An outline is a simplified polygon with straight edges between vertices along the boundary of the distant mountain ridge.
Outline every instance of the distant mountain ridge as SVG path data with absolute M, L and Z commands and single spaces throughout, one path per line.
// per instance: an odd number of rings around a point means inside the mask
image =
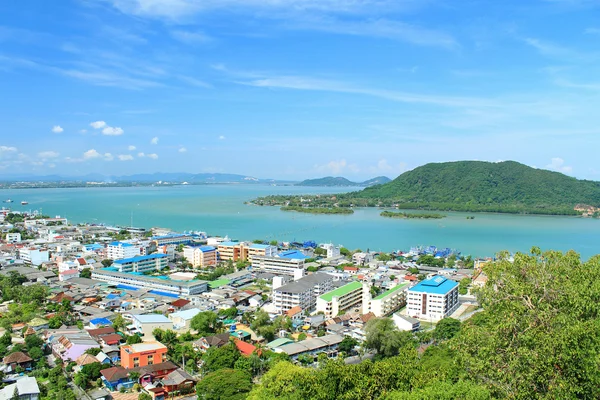
M 351 181 L 346 178 L 342 177 L 335 177 L 329 176 L 321 178 L 313 179 L 308 179 L 296 184 L 296 186 L 319 186 L 342 187 L 353 187 L 361 186 L 366 187 L 386 183 L 392 180 L 384 176 L 380 176 L 361 182 L 355 182 Z

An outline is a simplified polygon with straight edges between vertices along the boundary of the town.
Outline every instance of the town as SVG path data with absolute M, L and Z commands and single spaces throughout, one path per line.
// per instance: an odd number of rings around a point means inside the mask
M 390 253 L 352 250 L 330 243 L 293 243 L 233 240 L 200 232 L 175 232 L 159 228 L 150 229 L 69 223 L 67 219 L 1 209 L 0 214 L 2 241 L 0 248 L 0 348 L 2 385 L 0 397 L 8 399 L 137 399 L 194 398 L 217 384 L 210 377 L 218 371 L 240 370 L 256 381 L 279 360 L 286 360 L 310 369 L 329 359 L 339 359 L 352 365 L 391 351 L 389 345 L 373 338 L 380 332 L 414 335 L 424 350 L 442 329 L 446 332 L 481 310 L 472 291 L 487 281 L 481 267 L 490 260 L 476 260 L 452 250 L 421 247 Z

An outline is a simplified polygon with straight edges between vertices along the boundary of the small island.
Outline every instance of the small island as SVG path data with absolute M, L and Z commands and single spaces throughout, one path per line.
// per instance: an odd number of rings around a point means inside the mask
M 336 207 L 332 208 L 320 207 L 312 207 L 290 206 L 284 206 L 279 209 L 282 211 L 294 211 L 303 213 L 318 214 L 353 214 L 354 210 L 350 208 L 342 208 Z
M 380 213 L 380 216 L 390 218 L 418 219 L 441 219 L 446 217 L 446 215 L 434 213 L 410 213 L 400 212 L 384 211 Z

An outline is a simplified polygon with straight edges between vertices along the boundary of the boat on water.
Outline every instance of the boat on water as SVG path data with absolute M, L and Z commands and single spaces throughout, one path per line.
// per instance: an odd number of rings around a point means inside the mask
M 21 205 L 27 205 L 30 204 L 26 201 L 21 201 Z
M 8 200 L 4 200 L 4 203 L 11 203 L 14 201 L 11 199 L 6 199 Z

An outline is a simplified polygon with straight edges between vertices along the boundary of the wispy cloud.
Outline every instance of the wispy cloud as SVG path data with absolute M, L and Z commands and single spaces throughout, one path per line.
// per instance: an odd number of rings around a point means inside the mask
M 147 157 L 151 159 L 154 159 L 155 160 L 159 158 L 159 156 L 155 153 L 149 153 L 151 154 L 147 154 Z
M 124 130 L 122 128 L 118 127 L 113 127 L 107 126 L 102 130 L 102 134 L 108 136 L 119 136 L 123 134 L 124 132 Z
M 573 169 L 571 166 L 569 166 L 565 165 L 565 161 L 561 158 L 557 157 L 553 158 L 552 157 L 550 164 L 546 165 L 546 168 L 552 170 L 568 174 L 572 173 Z
M 197 44 L 206 43 L 214 40 L 209 36 L 202 32 L 196 31 L 175 30 L 171 32 L 171 36 L 177 40 L 187 44 Z
M 181 75 L 180 75 L 176 77 L 183 82 L 184 82 L 192 86 L 206 88 L 210 88 L 213 86 L 211 85 L 198 79 L 192 77 Z
M 128 148 L 129 151 L 133 151 L 136 150 L 136 146 L 132 145 L 129 145 Z
M 150 142 L 150 144 L 155 145 L 157 145 L 159 141 L 159 138 L 157 137 L 153 137 Z
M 38 153 L 38 157 L 42 159 L 53 159 L 59 157 L 60 154 L 58 152 L 54 151 L 43 151 Z
M 360 171 L 360 168 L 356 164 L 352 163 L 348 163 L 344 158 L 340 160 L 333 160 L 321 165 L 318 164 L 313 167 L 314 170 L 318 172 L 331 174 L 338 175 L 348 171 L 352 173 L 356 173 Z
M 57 125 L 56 125 L 50 130 L 54 133 L 62 133 L 64 130 L 61 126 Z
M 187 149 L 184 147 L 180 147 L 178 150 L 179 153 L 183 153 L 187 152 Z
M 107 125 L 105 121 L 94 121 L 96 122 L 91 122 L 90 125 L 92 127 L 95 129 L 100 129 L 106 126 L 108 126 Z
M 120 154 L 122 155 L 118 155 L 118 159 L 121 161 L 131 161 L 135 158 L 131 155 L 126 155 Z

